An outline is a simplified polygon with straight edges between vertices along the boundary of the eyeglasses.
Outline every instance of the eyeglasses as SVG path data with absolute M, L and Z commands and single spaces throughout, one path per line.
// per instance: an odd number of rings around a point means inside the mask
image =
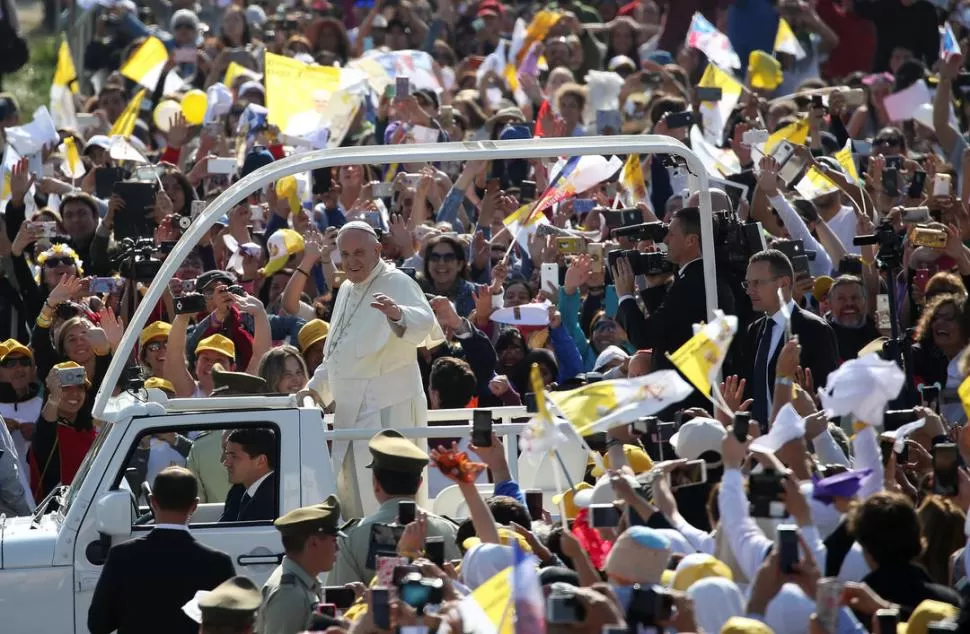
M 443 261 L 447 263 L 455 262 L 458 259 L 455 253 L 451 252 L 445 253 L 441 253 L 431 252 L 428 257 L 428 261 L 431 262 Z
M 33 361 L 28 357 L 15 357 L 13 358 L 7 358 L 0 361 L 0 367 L 7 368 L 12 368 L 17 366 L 26 367 L 31 367 Z
M 153 353 L 167 347 L 167 342 L 159 341 L 155 341 L 153 342 L 149 342 L 145 347 L 145 351 Z
M 774 277 L 763 280 L 748 280 L 742 281 L 742 288 L 746 290 L 750 288 L 757 288 L 766 285 L 775 280 L 779 279 L 779 277 Z
M 73 266 L 75 263 L 74 259 L 69 256 L 63 256 L 61 257 L 50 257 L 45 261 L 45 265 L 51 268 L 55 268 L 61 266 Z

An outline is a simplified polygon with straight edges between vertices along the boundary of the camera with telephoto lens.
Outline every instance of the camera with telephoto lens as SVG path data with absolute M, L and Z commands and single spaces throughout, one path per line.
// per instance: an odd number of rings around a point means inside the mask
M 878 245 L 878 252 L 877 257 L 887 266 L 894 267 L 901 263 L 903 254 L 903 241 L 890 222 L 884 222 L 876 227 L 873 234 L 855 236 L 852 243 L 856 246 L 873 245 Z
M 780 518 L 785 517 L 787 513 L 782 499 L 784 475 L 771 469 L 766 469 L 760 473 L 752 473 L 749 478 L 748 498 L 750 503 L 750 513 L 751 517 L 772 518 Z
M 611 230 L 611 236 L 614 238 L 626 237 L 635 242 L 649 240 L 655 243 L 663 242 L 669 230 L 668 225 L 658 221 L 637 224 L 616 228 Z
M 715 251 L 715 259 L 719 267 L 727 266 L 742 279 L 746 273 L 748 262 L 751 256 L 766 249 L 761 222 L 747 223 L 742 223 L 736 213 L 732 211 L 717 211 L 712 214 Z
M 398 595 L 400 599 L 416 610 L 418 616 L 424 613 L 426 606 L 433 605 L 440 605 L 444 600 L 443 584 L 442 579 L 424 576 L 419 572 L 411 572 L 403 577 L 398 584 Z
M 141 238 L 136 241 L 130 238 L 125 238 L 120 245 L 120 252 L 112 258 L 112 263 L 118 265 L 121 276 L 135 281 L 149 283 L 156 277 L 161 267 L 162 262 L 153 257 L 154 253 L 158 250 L 152 238 Z

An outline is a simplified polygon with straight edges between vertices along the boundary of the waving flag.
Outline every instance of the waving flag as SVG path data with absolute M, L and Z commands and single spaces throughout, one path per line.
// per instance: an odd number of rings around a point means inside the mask
M 74 99 L 73 95 L 78 92 L 77 76 L 70 49 L 65 39 L 59 46 L 55 71 L 50 92 L 50 111 L 55 124 L 59 128 L 78 129 Z
M 523 206 L 505 218 L 503 222 L 510 233 L 514 238 L 514 242 L 520 245 L 524 250 L 528 251 L 530 238 L 537 230 L 540 225 L 549 224 L 548 218 L 542 213 L 534 213 L 532 204 L 528 204 Z
M 621 169 L 622 163 L 618 157 L 614 156 L 608 159 L 600 155 L 587 155 L 576 157 L 572 157 L 568 160 L 539 200 L 533 213 L 541 213 L 546 209 L 575 195 L 586 191 L 614 175 Z
M 701 101 L 699 108 L 703 120 L 705 137 L 717 146 L 720 146 L 726 125 L 743 92 L 743 86 L 729 73 L 710 62 L 698 84 L 699 87 L 720 88 L 722 93 L 721 101 L 714 102 Z
M 109 133 L 109 136 L 116 136 L 129 137 L 134 131 L 135 126 L 140 114 L 141 104 L 146 94 L 147 90 L 143 88 L 134 95 L 119 117 L 114 123 Z
M 842 167 L 846 174 L 851 178 L 853 182 L 859 183 L 859 177 L 855 162 L 852 155 L 852 139 L 847 139 L 845 146 L 833 155 Z
M 162 41 L 156 37 L 150 35 L 135 51 L 122 66 L 120 71 L 123 76 L 154 92 L 159 82 L 162 79 L 162 72 L 169 58 L 169 53 Z M 165 77 L 164 82 L 163 94 L 170 94 L 178 91 L 183 85 L 182 78 L 172 69 Z
M 794 144 L 804 144 L 807 140 L 809 129 L 808 119 L 802 119 L 786 126 L 772 133 L 765 144 L 764 153 L 769 155 L 782 140 L 786 140 Z
M 795 186 L 796 191 L 804 198 L 810 200 L 838 190 L 834 182 L 828 178 L 825 174 L 813 166 L 805 174 Z
M 518 540 L 513 540 L 512 545 L 515 555 L 515 561 L 512 571 L 512 589 L 515 613 L 515 634 L 545 634 L 545 599 L 542 588 L 539 582 L 537 571 L 539 563 L 535 556 L 526 554 L 519 545 Z
M 774 44 L 774 52 L 781 52 L 792 55 L 800 60 L 806 57 L 806 53 L 794 33 L 787 21 L 780 17 Z
M 75 141 L 74 137 L 68 135 L 62 144 L 65 161 L 61 168 L 64 175 L 73 180 L 80 178 L 86 173 L 86 169 L 80 157 Z
M 541 376 L 537 364 L 533 364 L 530 370 L 530 381 L 538 410 L 528 424 L 522 436 L 523 446 L 523 451 L 530 456 L 538 457 L 554 450 L 569 441 L 565 435 L 558 430 L 557 426 L 550 413 L 546 401 L 546 395 Z
M 627 205 L 634 206 L 639 202 L 648 202 L 648 194 L 641 162 L 641 158 L 639 154 L 630 154 L 625 162 L 621 172 L 620 182 L 623 187 Z
M 674 370 L 659 370 L 647 375 L 635 378 L 600 381 L 573 390 L 552 392 L 547 395 L 566 419 L 576 427 L 579 434 L 585 436 L 606 430 L 635 420 L 640 417 L 653 414 L 684 399 L 692 392 L 692 388 Z
M 702 393 L 706 395 L 710 394 L 716 375 L 724 361 L 729 347 L 738 327 L 737 317 L 715 310 L 715 320 L 700 327 L 695 334 L 668 358 L 681 373 Z
M 513 31 L 512 50 L 512 56 L 518 66 L 522 63 L 526 55 L 531 49 L 533 44 L 544 41 L 546 37 L 562 16 L 559 12 L 543 10 L 536 13 L 525 30 L 524 35 L 520 38 L 515 36 Z
M 783 72 L 780 62 L 773 56 L 763 51 L 755 50 L 749 54 L 748 75 L 748 81 L 751 87 L 759 89 L 763 89 L 771 91 L 778 87 L 783 81 Z
M 686 45 L 699 50 L 705 54 L 710 61 L 722 67 L 741 69 L 741 60 L 734 50 L 727 36 L 716 29 L 714 25 L 705 18 L 700 12 L 695 12 L 686 39 Z
M 959 43 L 948 21 L 943 23 L 945 25 L 939 28 L 940 34 L 940 46 L 939 59 L 946 61 L 951 54 L 961 54 L 961 49 Z

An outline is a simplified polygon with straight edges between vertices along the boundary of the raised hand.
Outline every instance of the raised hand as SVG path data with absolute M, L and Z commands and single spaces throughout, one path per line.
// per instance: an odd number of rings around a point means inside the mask
M 371 307 L 376 309 L 383 313 L 390 320 L 395 322 L 403 319 L 403 311 L 393 299 L 381 293 L 374 293 L 373 300 L 370 304 Z

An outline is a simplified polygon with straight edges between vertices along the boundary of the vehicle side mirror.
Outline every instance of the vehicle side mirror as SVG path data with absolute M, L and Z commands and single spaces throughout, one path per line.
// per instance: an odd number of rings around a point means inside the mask
M 95 511 L 97 530 L 101 533 L 113 538 L 125 538 L 131 536 L 132 512 L 132 496 L 130 492 L 121 490 L 106 493 L 97 501 Z

